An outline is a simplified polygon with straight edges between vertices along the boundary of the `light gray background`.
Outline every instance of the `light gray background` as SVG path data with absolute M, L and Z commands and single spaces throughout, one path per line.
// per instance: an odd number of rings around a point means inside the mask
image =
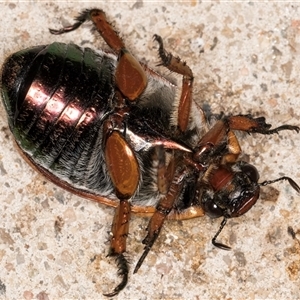
M 6 56 L 20 49 L 40 44 L 47 44 L 54 41 L 73 42 L 83 46 L 100 47 L 104 45 L 99 37 L 90 33 L 89 26 L 85 26 L 73 33 L 57 37 L 49 34 L 48 27 L 56 28 L 72 23 L 72 19 L 83 9 L 93 7 L 102 7 L 121 33 L 129 49 L 141 60 L 154 67 L 157 63 L 156 44 L 151 40 L 154 33 L 160 34 L 164 39 L 167 49 L 171 49 L 190 65 L 194 72 L 195 80 L 194 98 L 198 103 L 208 105 L 213 112 L 238 113 L 252 113 L 256 116 L 264 116 L 275 126 L 286 123 L 300 125 L 299 117 L 300 65 L 300 5 L 296 2 L 246 2 L 201 1 L 171 2 L 94 2 L 21 2 L 1 1 L 0 6 L 0 60 L 2 64 Z M 1 103 L 0 108 L 0 277 L 0 299 L 102 299 L 102 293 L 111 291 L 119 281 L 114 262 L 106 258 L 109 245 L 108 235 L 115 210 L 91 202 L 66 192 L 50 183 L 30 168 L 17 152 L 8 128 L 4 109 Z M 220 236 L 221 241 L 232 246 L 232 251 L 226 252 L 212 246 L 211 239 L 218 229 L 221 220 L 211 220 L 207 217 L 181 222 L 168 222 L 153 249 L 137 274 L 132 275 L 132 267 L 128 285 L 116 299 L 300 299 L 300 247 L 287 233 L 288 224 L 300 230 L 300 196 L 286 183 L 279 183 L 263 189 L 262 196 L 255 207 L 244 216 L 230 221 Z M 244 152 L 261 173 L 261 180 L 274 179 L 286 173 L 300 183 L 300 135 L 288 132 L 276 136 L 241 135 L 241 144 Z M 134 266 L 142 252 L 142 245 L 147 219 L 133 216 L 128 243 L 128 254 Z M 60 233 L 56 235 L 54 225 L 58 217 L 62 218 L 64 224 Z M 215 38 L 219 39 L 216 46 L 211 50 Z

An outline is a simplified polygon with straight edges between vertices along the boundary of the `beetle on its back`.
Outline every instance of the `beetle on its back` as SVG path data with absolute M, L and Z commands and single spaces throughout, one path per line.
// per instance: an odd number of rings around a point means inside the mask
M 114 54 L 83 49 L 76 46 L 57 43 L 45 46 L 40 46 L 18 52 L 9 57 L 4 64 L 2 75 L 2 89 L 3 101 L 7 111 L 9 125 L 19 147 L 28 161 L 52 181 L 78 194 L 105 204 L 117 207 L 112 227 L 111 245 L 109 254 L 116 257 L 122 282 L 108 296 L 113 296 L 126 286 L 128 275 L 128 262 L 124 256 L 131 212 L 149 212 L 153 213 L 147 229 L 148 233 L 144 240 L 145 250 L 133 272 L 137 272 L 158 236 L 166 218 L 186 219 L 201 216 L 205 213 L 212 217 L 224 216 L 220 229 L 212 240 L 214 245 L 226 250 L 231 248 L 215 240 L 229 218 L 237 217 L 247 212 L 258 200 L 260 187 L 281 180 L 287 180 L 298 193 L 300 188 L 291 178 L 285 176 L 274 180 L 258 183 L 259 176 L 255 167 L 245 162 L 237 160 L 241 150 L 233 130 L 271 134 L 284 130 L 300 131 L 298 126 L 283 125 L 272 130 L 263 117 L 254 119 L 251 115 L 223 116 L 208 130 L 203 111 L 192 102 L 193 74 L 189 67 L 164 49 L 162 39 L 157 35 L 153 36 L 159 45 L 159 55 L 162 65 L 171 71 L 182 75 L 182 87 L 179 93 L 173 85 L 150 69 L 137 61 L 130 53 L 123 42 L 107 21 L 103 11 L 94 9 L 84 11 L 76 20 L 74 25 L 57 30 L 49 30 L 54 34 L 60 34 L 77 29 L 85 20 L 91 20 Z

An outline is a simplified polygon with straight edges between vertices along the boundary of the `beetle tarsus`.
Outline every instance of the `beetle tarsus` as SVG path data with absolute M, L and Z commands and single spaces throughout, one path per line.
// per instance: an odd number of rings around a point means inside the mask
M 64 27 L 60 29 L 56 30 L 55 29 L 51 29 L 49 28 L 50 33 L 54 35 L 59 35 L 75 30 L 80 27 L 82 23 L 78 22 L 76 22 L 76 23 L 70 26 Z
M 259 118 L 252 119 L 258 123 L 256 124 L 258 124 L 256 128 L 251 128 L 250 132 L 252 132 L 264 134 L 266 135 L 277 134 L 279 133 L 279 131 L 287 130 L 296 131 L 298 134 L 300 130 L 300 129 L 298 126 L 288 125 L 282 125 L 278 127 L 271 129 L 270 130 L 271 125 L 266 123 L 265 122 L 265 118 L 263 117 L 259 117 Z
M 154 40 L 159 44 L 159 48 L 158 50 L 159 56 L 161 60 L 161 63 L 158 65 L 166 66 L 170 65 L 173 55 L 165 50 L 163 45 L 163 41 L 160 35 L 155 34 L 153 37 Z
M 155 213 L 150 220 L 148 227 L 148 233 L 142 243 L 145 244 L 144 251 L 142 255 L 137 263 L 133 273 L 137 273 L 137 272 L 150 251 L 154 243 L 159 235 L 161 229 L 164 221 L 167 215 L 169 214 L 170 210 L 166 209 L 168 210 L 157 209 Z
M 258 133 L 266 135 L 270 135 L 272 134 L 279 133 L 279 131 L 287 130 L 296 131 L 298 134 L 300 131 L 300 127 L 298 126 L 291 125 L 287 124 L 271 129 L 270 129 L 272 125 L 271 124 L 267 124 L 264 117 L 253 118 L 252 115 L 248 114 L 249 115 L 238 115 L 226 117 L 223 119 L 225 124 L 226 122 L 231 130 L 235 130 L 244 131 L 250 133 Z
M 90 20 L 90 15 L 92 11 L 102 11 L 98 9 L 88 9 L 86 10 L 85 10 L 79 15 L 75 18 L 75 21 L 78 21 L 73 24 L 74 25 L 67 26 L 57 30 L 53 29 L 49 29 L 50 33 L 56 35 L 58 35 L 73 31 L 79 28 L 82 24 L 88 20 Z
M 265 130 L 265 128 L 258 128 L 253 130 L 253 132 L 255 132 L 267 135 L 276 134 L 274 133 L 278 134 L 280 130 L 281 131 L 286 130 L 296 131 L 298 134 L 300 131 L 300 127 L 291 125 L 284 125 L 271 129 Z
M 109 297 L 112 297 L 116 295 L 127 285 L 128 279 L 129 268 L 128 267 L 128 262 L 124 255 L 123 254 L 119 254 L 116 256 L 116 260 L 118 268 L 118 275 L 123 278 L 122 279 L 119 285 L 117 285 L 111 293 L 106 293 L 102 295 Z

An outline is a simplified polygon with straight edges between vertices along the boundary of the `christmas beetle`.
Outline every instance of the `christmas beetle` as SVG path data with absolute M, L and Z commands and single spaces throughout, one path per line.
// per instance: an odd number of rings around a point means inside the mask
M 96 51 L 71 44 L 56 43 L 34 47 L 20 51 L 7 58 L 2 69 L 1 88 L 2 98 L 8 117 L 9 126 L 19 148 L 27 161 L 36 169 L 56 184 L 81 196 L 116 208 L 112 225 L 109 255 L 116 258 L 121 282 L 107 296 L 114 296 L 127 285 L 129 268 L 125 253 L 131 212 L 151 215 L 144 242 L 145 248 L 134 269 L 136 273 L 156 240 L 166 219 L 188 219 L 207 215 L 213 218 L 223 217 L 220 228 L 212 239 L 214 245 L 227 251 L 231 248 L 216 240 L 229 218 L 238 217 L 244 214 L 255 204 L 259 197 L 260 187 L 285 179 L 299 193 L 300 188 L 291 178 L 285 176 L 259 183 L 259 174 L 254 166 L 238 159 L 241 149 L 234 131 L 243 131 L 248 133 L 273 134 L 283 130 L 300 131 L 299 126 L 283 125 L 273 129 L 265 121 L 264 117 L 255 118 L 251 115 L 222 115 L 212 124 L 206 117 L 202 109 L 192 101 L 193 74 L 188 65 L 165 50 L 161 36 L 154 35 L 154 40 L 158 43 L 161 65 L 170 71 L 183 76 L 180 89 L 135 58 L 107 20 L 104 11 L 97 9 L 82 11 L 73 25 L 57 30 L 50 29 L 51 34 L 62 34 L 76 29 L 86 21 L 92 21 L 96 29 L 113 52 Z

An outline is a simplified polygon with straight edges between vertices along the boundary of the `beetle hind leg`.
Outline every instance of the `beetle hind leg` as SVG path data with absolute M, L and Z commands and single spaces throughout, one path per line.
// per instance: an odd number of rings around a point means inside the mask
M 181 132 L 185 132 L 187 130 L 189 121 L 192 102 L 193 79 L 194 79 L 192 71 L 188 65 L 178 57 L 174 57 L 170 52 L 168 52 L 164 49 L 163 42 L 162 38 L 158 35 L 154 35 L 154 40 L 158 42 L 159 46 L 159 51 L 158 49 L 159 56 L 161 60 L 161 64 L 172 72 L 174 72 L 183 76 L 182 83 L 181 95 L 180 97 L 177 117 L 178 123 L 178 127 Z
M 126 251 L 126 242 L 129 230 L 129 224 L 131 212 L 131 208 L 129 200 L 137 190 L 140 178 L 139 165 L 133 150 L 124 137 L 122 133 L 117 130 L 122 125 L 116 123 L 123 123 L 123 118 L 121 115 L 119 120 L 113 115 L 104 122 L 103 129 L 103 146 L 105 155 L 105 159 L 108 173 L 115 188 L 115 193 L 119 200 L 119 204 L 116 210 L 112 226 L 111 233 L 110 250 L 108 256 L 115 257 L 119 269 L 118 273 L 122 278 L 121 283 L 110 293 L 103 295 L 111 297 L 117 294 L 126 286 L 128 278 L 128 263 L 124 254 Z
M 128 275 L 129 271 L 128 262 L 124 254 L 126 251 L 126 240 L 128 235 L 129 229 L 130 214 L 131 210 L 130 209 L 130 205 L 128 200 L 121 200 L 119 205 L 116 210 L 113 222 L 112 229 L 112 233 L 110 250 L 108 256 L 115 257 L 118 269 L 118 275 L 122 278 L 121 282 L 117 285 L 111 293 L 104 294 L 104 296 L 112 297 L 119 293 L 126 285 L 128 280 Z
M 141 65 L 127 49 L 122 39 L 112 25 L 109 23 L 103 10 L 99 9 L 84 10 L 75 20 L 77 21 L 73 25 L 67 26 L 57 30 L 49 29 L 51 33 L 57 35 L 69 32 L 78 29 L 85 21 L 92 21 L 96 30 L 97 30 L 108 45 L 115 53 L 118 57 L 118 62 L 115 73 L 115 84 L 125 97 L 131 101 L 133 101 L 137 99 L 143 91 L 147 85 L 147 77 L 143 68 Z
M 128 272 L 129 274 L 128 267 L 128 262 L 124 254 L 119 254 L 116 256 L 116 260 L 118 268 L 118 275 L 122 277 L 122 278 L 121 282 L 117 285 L 111 293 L 104 293 L 103 295 L 107 297 L 112 297 L 116 295 L 127 285 L 128 279 Z
M 111 293 L 104 293 L 103 295 L 107 297 L 112 297 L 116 295 L 127 285 L 128 279 L 128 272 L 129 274 L 128 267 L 128 262 L 124 255 L 125 254 L 120 254 L 116 256 L 116 260 L 118 268 L 118 275 L 123 278 L 122 279 L 121 282 L 117 285 Z

